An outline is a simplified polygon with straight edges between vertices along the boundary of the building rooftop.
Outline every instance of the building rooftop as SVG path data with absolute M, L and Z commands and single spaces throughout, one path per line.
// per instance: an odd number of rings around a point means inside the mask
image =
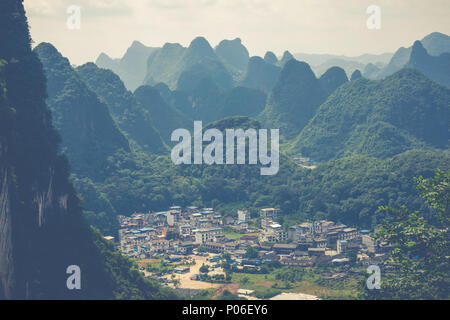
M 305 227 L 310 227 L 311 225 L 311 223 L 309 222 L 304 222 L 302 223 L 298 226 Z
M 254 293 L 255 291 L 256 290 L 242 289 L 238 289 L 237 292 L 238 294 L 245 295 L 250 295 Z
M 155 229 L 151 227 L 146 227 L 148 228 L 142 228 L 137 231 L 144 232 L 154 231 Z
M 273 245 L 273 249 L 278 249 L 276 248 L 283 249 L 293 249 L 297 248 L 297 245 L 295 244 L 280 244 L 278 243 Z
M 326 250 L 326 248 L 308 248 L 308 251 L 319 252 L 325 252 Z

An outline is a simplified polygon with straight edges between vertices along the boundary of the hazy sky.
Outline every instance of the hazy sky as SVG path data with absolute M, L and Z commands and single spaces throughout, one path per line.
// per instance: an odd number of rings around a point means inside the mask
M 233 39 L 239 36 L 252 55 L 262 55 L 270 49 L 280 56 L 285 49 L 291 52 L 344 54 L 352 56 L 367 53 L 394 52 L 399 46 L 410 46 L 413 42 L 434 31 L 450 34 L 450 0 L 444 0 L 24 0 L 31 30 L 31 34 L 36 44 L 43 41 L 52 43 L 75 64 L 81 64 L 88 61 L 94 61 L 102 51 L 113 57 L 121 57 L 134 39 L 148 46 L 161 46 L 166 42 L 178 42 L 187 47 L 193 38 L 200 35 L 206 37 L 214 48 L 222 39 Z M 69 15 L 65 12 L 70 5 L 81 6 L 81 29 L 72 31 L 65 26 Z M 365 24 L 369 16 L 366 11 L 371 4 L 381 7 L 381 30 L 369 30 Z

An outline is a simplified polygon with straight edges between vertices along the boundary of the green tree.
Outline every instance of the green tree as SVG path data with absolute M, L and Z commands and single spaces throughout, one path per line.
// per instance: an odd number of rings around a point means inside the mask
M 200 268 L 199 271 L 202 273 L 207 274 L 209 271 L 209 267 L 207 265 L 203 264 Z
M 216 300 L 247 300 L 243 298 L 242 298 L 235 294 L 233 294 L 229 291 L 228 290 L 224 290 L 224 292 L 219 296 L 218 296 Z
M 248 284 L 249 280 L 249 279 L 248 277 L 244 277 L 240 280 L 240 284 L 244 286 L 247 284 Z
M 200 246 L 197 248 L 197 252 L 202 253 L 207 252 L 207 250 L 204 246 Z
M 448 275 L 450 271 L 449 257 L 450 253 L 449 215 L 450 211 L 449 201 L 450 189 L 449 183 L 450 177 L 449 172 L 438 171 L 433 179 L 424 179 L 420 176 L 417 180 L 420 195 L 432 209 L 434 214 L 431 218 L 427 219 L 418 212 L 411 212 L 405 207 L 398 209 L 387 207 L 381 207 L 380 212 L 386 215 L 381 228 L 377 235 L 378 240 L 386 241 L 393 246 L 390 257 L 384 264 L 393 269 L 382 279 L 381 290 L 366 291 L 366 297 L 371 298 L 396 299 L 450 299 L 450 279 Z
M 258 258 L 258 249 L 252 247 L 248 247 L 245 254 L 245 258 L 249 259 L 253 259 Z
M 355 264 L 356 263 L 358 258 L 357 257 L 357 251 L 355 250 L 350 250 L 346 253 L 346 257 L 350 260 L 348 261 L 352 264 Z

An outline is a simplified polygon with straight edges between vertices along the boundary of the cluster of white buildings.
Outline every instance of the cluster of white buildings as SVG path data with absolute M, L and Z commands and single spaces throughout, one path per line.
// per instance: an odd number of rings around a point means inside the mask
M 203 208 L 189 207 L 183 210 L 178 206 L 174 206 L 163 212 L 147 213 L 136 213 L 129 216 L 119 216 L 120 229 L 119 232 L 119 247 L 122 253 L 132 257 L 145 257 L 150 256 L 156 253 L 175 253 L 183 254 L 190 253 L 195 246 L 211 241 L 220 241 L 223 237 L 223 232 L 222 227 L 224 222 L 222 216 L 211 208 Z
M 350 250 L 373 256 L 380 248 L 367 231 L 349 227 L 343 224 L 325 220 L 310 222 L 305 222 L 286 228 L 279 224 L 280 210 L 276 208 L 262 208 L 259 213 L 260 227 L 256 227 L 256 219 L 251 219 L 250 213 L 246 210 L 237 210 L 237 214 L 225 217 L 211 208 L 182 207 L 174 206 L 163 212 L 147 213 L 135 213 L 128 217 L 119 215 L 120 228 L 118 245 L 121 252 L 131 257 L 144 258 L 160 254 L 190 254 L 194 248 L 201 246 L 209 252 L 222 253 L 227 252 L 238 258 L 242 258 L 246 250 L 250 246 L 257 248 L 260 254 L 260 261 L 279 261 L 284 264 L 313 264 L 317 261 L 336 261 L 345 259 L 345 253 Z M 238 240 L 226 237 L 224 230 L 242 234 Z

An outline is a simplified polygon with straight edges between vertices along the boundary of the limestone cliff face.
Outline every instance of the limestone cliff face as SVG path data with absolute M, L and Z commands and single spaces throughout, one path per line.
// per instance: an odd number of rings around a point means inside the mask
M 10 179 L 8 170 L 4 167 L 0 167 L 0 299 L 5 298 L 12 298 L 12 293 L 14 276 L 13 259 L 12 252 L 13 254 L 11 216 L 9 184 Z M 2 158 L 2 149 L 3 145 L 0 141 L 0 158 Z
M 0 299 L 109 299 L 116 298 L 129 299 L 138 297 L 143 299 L 174 298 L 178 296 L 171 290 L 163 289 L 160 285 L 145 279 L 133 266 L 132 262 L 117 254 L 112 244 L 103 239 L 102 235 L 89 227 L 83 218 L 79 200 L 69 178 L 68 160 L 58 153 L 60 138 L 53 127 L 51 115 L 46 103 L 46 81 L 40 60 L 31 50 L 29 33 L 22 0 L 1 0 L 0 5 Z M 72 265 L 77 265 L 81 271 L 81 289 L 69 290 L 67 283 L 68 275 L 65 270 Z
M 21 0 L 7 0 L 0 3 L 0 37 L 1 41 L 0 60 L 0 221 L 0 297 L 9 299 L 20 298 L 41 298 L 55 296 L 65 289 L 65 265 L 69 260 L 68 254 L 61 254 L 62 259 L 54 259 L 70 242 L 64 239 L 59 228 L 63 227 L 73 219 L 79 219 L 80 211 L 74 191 L 68 181 L 68 167 L 65 158 L 57 155 L 58 137 L 51 124 L 51 117 L 45 102 L 45 80 L 39 60 L 31 51 L 29 34 Z M 72 255 L 75 261 L 77 256 Z
M 15 93 L 14 82 L 11 75 L 16 73 L 18 65 L 6 66 L 6 77 L 3 88 L 7 93 L 7 99 L 1 99 L 0 112 L 3 116 L 7 107 L 14 110 L 7 129 L 0 132 L 0 298 L 12 299 L 17 298 L 37 298 L 53 280 L 60 282 L 63 290 L 64 266 L 52 265 L 55 259 L 49 259 L 49 253 L 64 249 L 62 243 L 58 243 L 59 234 L 57 226 L 71 215 L 80 216 L 76 198 L 67 178 L 67 164 L 64 158 L 56 155 L 56 150 L 52 146 L 53 136 L 45 137 L 45 133 L 52 132 L 49 115 L 43 105 L 32 111 L 25 109 L 27 100 L 26 94 L 22 94 L 23 99 L 18 99 Z M 24 125 L 24 118 L 28 118 L 31 122 Z M 40 155 L 38 147 L 43 148 Z M 39 128 L 44 134 L 39 135 Z M 73 208 L 69 210 L 69 202 Z M 4 117 L 0 121 L 5 121 Z

